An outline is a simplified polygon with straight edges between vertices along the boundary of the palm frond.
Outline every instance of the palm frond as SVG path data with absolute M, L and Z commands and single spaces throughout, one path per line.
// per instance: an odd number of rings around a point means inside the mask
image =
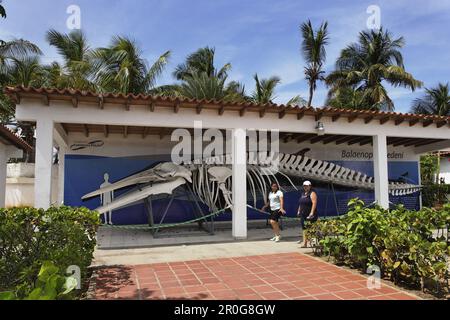
M 422 82 L 416 79 L 409 73 L 405 71 L 404 66 L 403 57 L 400 50 L 404 45 L 404 39 L 401 37 L 394 39 L 392 35 L 388 30 L 381 29 L 359 32 L 358 43 L 352 43 L 342 50 L 340 55 L 336 62 L 336 70 L 330 73 L 326 78 L 326 83 L 330 88 L 330 95 L 334 96 L 339 89 L 349 87 L 363 93 L 363 107 L 369 106 L 379 110 L 394 110 L 394 105 L 383 85 L 386 82 L 395 87 L 401 86 L 409 89 L 413 91 L 423 85 Z
M 0 6 L 0 15 L 2 18 L 6 18 L 7 16 L 5 8 L 1 5 Z
M 42 52 L 38 46 L 34 44 L 29 41 L 21 39 L 14 39 L 10 41 L 3 41 L 0 45 L 0 60 L 3 61 L 7 59 L 17 58 L 24 57 L 28 55 L 42 55 Z
M 292 97 L 286 104 L 286 105 L 291 106 L 306 106 L 308 102 L 299 95 L 296 96 Z
M 434 115 L 445 116 L 450 116 L 450 91 L 449 84 L 444 84 L 440 83 L 436 86 L 438 87 L 426 89 L 425 95 L 421 98 L 415 99 L 412 104 L 411 112 L 418 114 Z
M 170 51 L 167 51 L 161 55 L 153 64 L 145 76 L 144 82 L 144 86 L 148 89 L 149 89 L 155 86 L 156 80 L 162 73 L 169 60 L 171 53 Z

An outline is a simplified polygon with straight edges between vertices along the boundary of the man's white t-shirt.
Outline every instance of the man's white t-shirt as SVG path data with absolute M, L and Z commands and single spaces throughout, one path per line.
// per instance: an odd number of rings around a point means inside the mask
M 270 192 L 268 198 L 269 198 L 270 208 L 272 211 L 281 209 L 281 202 L 280 198 L 283 197 L 283 193 L 279 190 L 276 192 Z

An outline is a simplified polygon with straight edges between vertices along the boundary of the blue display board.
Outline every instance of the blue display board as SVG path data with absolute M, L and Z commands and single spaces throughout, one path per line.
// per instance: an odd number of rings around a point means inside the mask
M 93 210 L 101 205 L 100 196 L 85 201 L 81 200 L 82 196 L 99 188 L 104 181 L 104 174 L 108 173 L 110 182 L 115 182 L 135 173 L 153 166 L 157 163 L 163 161 L 170 161 L 170 156 L 164 155 L 140 157 L 126 157 L 116 158 L 66 155 L 65 160 L 65 185 L 64 200 L 66 205 L 73 206 L 83 206 Z M 374 192 L 334 186 L 334 192 L 329 185 L 315 188 L 318 195 L 318 211 L 320 216 L 333 216 L 345 213 L 348 201 L 353 198 L 358 197 L 362 199 L 368 204 L 374 202 Z M 388 162 L 389 179 L 392 180 L 418 184 L 419 178 L 418 162 L 413 161 Z M 146 224 L 148 220 L 146 211 L 143 202 L 113 211 L 112 220 L 114 224 L 122 225 L 133 224 Z M 186 200 L 174 200 L 164 221 L 166 223 L 174 223 L 189 220 L 195 217 L 194 206 Z M 332 161 L 335 163 L 364 173 L 373 177 L 373 161 Z M 405 196 L 390 197 L 390 201 L 396 204 L 402 203 L 409 209 L 419 209 L 419 193 Z M 298 204 L 299 191 L 285 193 L 285 207 L 288 216 L 295 216 Z M 163 209 L 167 203 L 168 199 L 161 199 L 153 202 L 153 210 L 155 222 L 159 222 L 163 214 Z M 248 209 L 248 219 L 265 219 L 266 216 L 252 209 Z M 225 213 L 215 220 L 231 220 L 231 214 Z M 133 188 L 125 188 L 114 193 L 115 198 Z M 209 210 L 206 206 L 201 206 L 205 213 Z M 263 201 L 258 201 L 258 207 L 263 206 Z

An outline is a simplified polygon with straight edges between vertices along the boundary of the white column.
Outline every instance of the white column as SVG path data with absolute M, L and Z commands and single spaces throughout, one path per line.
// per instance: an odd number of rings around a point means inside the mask
M 232 191 L 233 205 L 232 212 L 232 234 L 235 239 L 247 239 L 247 185 L 246 181 L 247 175 L 246 167 L 247 163 L 246 148 L 246 131 L 243 129 L 234 129 L 232 135 L 232 153 L 233 157 L 232 172 Z
M 6 180 L 7 162 L 8 160 L 6 146 L 0 143 L 0 207 L 5 207 L 6 187 Z
M 387 142 L 386 135 L 379 135 L 373 136 L 373 143 L 374 165 L 375 191 L 375 199 L 381 207 L 388 209 L 389 208 L 388 175 L 387 147 Z
M 64 146 L 59 146 L 58 162 L 58 205 L 63 205 L 64 203 L 64 186 L 65 180 L 64 182 L 65 176 L 65 161 L 66 147 Z
M 51 203 L 52 179 L 53 142 L 53 120 L 42 119 L 37 121 L 36 126 L 36 142 L 35 185 L 35 208 L 42 208 L 46 209 L 50 207 Z
M 421 168 L 420 155 L 417 160 L 418 164 L 418 185 L 422 185 L 421 172 Z M 423 208 L 423 204 L 422 191 L 420 191 L 419 194 L 419 209 L 421 209 Z

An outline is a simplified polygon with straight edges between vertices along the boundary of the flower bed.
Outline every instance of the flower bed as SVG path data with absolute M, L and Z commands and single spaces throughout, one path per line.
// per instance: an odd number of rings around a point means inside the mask
M 314 254 L 319 255 L 325 255 L 333 259 L 337 263 L 344 264 L 365 272 L 369 266 L 378 266 L 381 271 L 382 277 L 388 278 L 397 284 L 402 283 L 410 286 L 428 290 L 437 295 L 442 295 L 449 291 L 449 267 L 448 260 L 450 253 L 450 247 L 448 241 L 448 227 L 450 223 L 450 205 L 448 204 L 439 210 L 425 208 L 419 211 L 410 211 L 401 206 L 389 211 L 379 207 L 367 208 L 362 200 L 354 199 L 349 202 L 349 210 L 346 215 L 330 220 L 320 220 L 307 230 L 309 238 L 314 240 Z

